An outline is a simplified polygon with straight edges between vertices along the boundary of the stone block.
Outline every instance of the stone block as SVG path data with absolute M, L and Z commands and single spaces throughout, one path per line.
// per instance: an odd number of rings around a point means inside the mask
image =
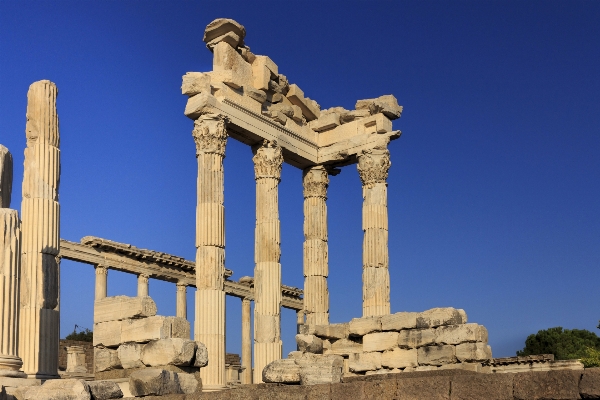
M 335 113 L 330 113 L 328 114 L 322 115 L 317 119 L 310 121 L 309 126 L 313 130 L 317 132 L 325 131 L 332 129 L 341 124 L 340 121 L 339 114 Z
M 144 346 L 141 352 L 141 359 L 145 366 L 159 366 L 166 365 L 189 366 L 196 352 L 196 343 L 190 339 L 172 338 L 155 340 L 150 342 Z
M 452 377 L 452 385 L 451 400 L 513 400 L 513 374 L 478 374 L 476 375 L 459 375 Z
M 218 42 L 217 39 L 226 36 L 230 33 L 232 33 L 231 37 L 238 37 L 238 42 L 230 42 L 230 38 L 226 41 L 234 48 L 239 45 L 243 45 L 243 43 L 246 33 L 244 26 L 231 19 L 222 18 L 218 18 L 209 23 L 205 29 L 203 39 L 209 49 L 213 47 Z
M 267 100 L 267 96 L 265 92 L 262 90 L 260 90 L 247 86 L 245 87 L 244 88 L 244 94 L 262 104 L 263 103 Z
M 161 396 L 171 394 L 178 394 L 182 393 L 179 383 L 177 373 L 160 369 L 145 369 L 133 372 L 129 379 L 129 386 L 131 394 L 136 397 L 148 396 L 152 395 L 157 396 Z
M 197 341 L 196 344 L 196 350 L 195 357 L 193 362 L 193 366 L 199 368 L 204 367 L 209 364 L 207 363 L 209 362 L 208 355 L 208 351 L 206 347 L 203 343 Z
M 435 308 L 419 313 L 417 320 L 417 328 L 431 328 L 446 325 L 455 325 L 464 324 L 468 321 L 464 310 L 451 308 Z
M 363 398 L 367 400 L 393 399 L 397 399 L 397 380 L 393 379 L 382 379 L 380 380 L 368 381 L 364 383 L 363 388 L 364 391 Z
M 374 371 L 382 368 L 382 353 L 378 352 L 372 352 L 370 353 L 362 353 L 354 354 L 349 356 L 348 365 L 349 372 L 353 372 L 357 373 L 359 372 Z
M 404 349 L 396 348 L 389 351 L 384 352 L 381 357 L 381 364 L 388 368 L 399 368 L 414 367 L 418 366 L 418 358 L 416 349 Z
M 360 400 L 364 399 L 364 389 L 365 381 L 352 381 L 354 382 L 331 384 L 331 400 Z
M 398 312 L 398 313 L 387 315 L 381 316 L 381 330 L 386 331 L 398 331 L 406 329 L 411 329 L 416 328 L 416 320 L 419 313 L 413 312 Z
M 403 330 L 399 332 L 398 343 L 399 347 L 404 348 L 417 348 L 428 345 L 434 344 L 436 337 L 434 329 L 412 329 L 410 330 Z
M 490 346 L 484 343 L 462 343 L 464 344 L 457 345 L 455 353 L 458 360 L 462 362 L 476 362 L 487 361 L 492 359 L 492 354 Z
M 231 71 L 233 77 L 239 82 L 239 86 L 249 86 L 253 85 L 253 81 L 252 66 L 230 45 L 224 42 L 220 42 L 214 46 L 213 63 L 213 71 L 217 72 L 222 71 Z
M 399 332 L 377 332 L 368 334 L 363 337 L 363 352 L 383 351 L 390 350 L 398 346 Z
M 470 342 L 477 342 L 488 343 L 488 334 L 487 330 L 484 326 L 473 323 L 468 324 L 454 325 L 442 326 L 435 329 L 436 338 L 435 342 L 439 344 L 453 344 L 455 345 Z
M 140 297 L 114 296 L 95 301 L 94 306 L 94 324 L 103 322 L 124 320 L 125 319 L 150 317 L 156 315 L 157 309 L 155 302 L 148 296 Z
M 397 400 L 420 400 L 424 399 L 431 400 L 450 400 L 450 377 L 444 376 L 431 376 L 427 377 L 412 377 L 397 380 Z
M 205 109 L 210 108 L 211 99 L 216 101 L 216 99 L 211 95 L 207 93 L 201 93 L 196 95 L 195 95 L 188 98 L 184 112 L 184 115 L 191 119 L 197 119 L 202 113 Z
M 54 379 L 46 381 L 42 386 L 35 386 L 19 388 L 23 400 L 40 400 L 44 399 L 49 400 L 91 400 L 88 383 L 84 381 L 76 379 Z
M 303 357 L 294 361 L 301 367 L 300 374 L 300 383 L 303 385 L 312 385 L 334 383 L 341 382 L 344 362 L 342 357 L 337 355 L 316 355 L 309 353 L 304 353 Z
M 290 384 L 295 383 L 300 383 L 300 366 L 296 363 L 294 359 L 281 359 L 269 363 L 262 371 L 263 382 L 270 383 L 286 383 Z
M 195 374 L 181 373 L 177 373 L 177 376 L 181 390 L 184 394 L 188 394 L 201 393 L 202 391 L 202 384 L 200 378 Z
M 349 339 L 341 339 L 336 341 L 331 344 L 331 349 L 323 353 L 325 354 L 338 355 L 345 356 L 349 356 L 350 354 L 363 353 L 363 345 L 359 343 Z
M 374 332 L 378 332 L 382 330 L 381 316 L 375 316 L 373 317 L 355 318 L 350 321 L 349 326 L 349 336 L 363 336 L 366 334 Z
M 436 346 L 426 346 L 418 348 L 418 361 L 419 365 L 426 365 L 439 366 L 445 364 L 456 363 L 455 346 L 447 345 L 438 345 Z
M 123 393 L 119 386 L 116 382 L 110 381 L 87 381 L 92 400 L 108 400 L 121 398 L 123 397 Z
M 314 335 L 307 335 L 298 334 L 296 337 L 296 342 L 300 351 L 305 352 L 320 354 L 323 352 L 323 340 L 318 337 Z
M 123 368 L 128 369 L 144 367 L 144 365 L 141 359 L 141 353 L 143 345 L 138 343 L 125 343 L 120 345 L 117 351 L 119 359 Z
M 462 370 L 475 372 L 490 373 L 491 371 L 486 372 L 483 367 L 481 363 L 467 362 L 460 362 L 462 363 L 449 364 L 445 364 L 439 367 L 440 370 L 448 370 L 452 369 L 457 370 Z
M 278 67 L 268 56 L 256 55 L 255 58 L 254 62 L 252 64 L 253 68 L 256 64 L 258 66 L 263 66 L 267 68 L 274 76 L 278 76 Z
M 93 346 L 117 347 L 121 342 L 121 321 L 109 321 L 111 322 L 106 322 L 94 324 L 93 335 Z
M 341 114 L 340 118 L 340 122 L 343 124 L 368 117 L 371 115 L 369 111 L 370 110 L 363 109 L 365 110 L 352 110 Z
M 153 316 L 148 318 L 123 320 L 121 323 L 121 343 L 132 342 L 144 343 L 153 340 L 175 338 L 190 339 L 190 324 L 186 319 L 177 317 Z
M 435 371 L 439 370 L 439 368 L 438 366 L 430 365 L 421 365 L 417 367 L 415 367 L 414 371 L 416 372 Z
M 330 339 L 339 339 L 348 338 L 349 333 L 348 330 L 348 326 L 347 322 L 342 324 L 316 325 L 300 325 L 300 333 L 308 335 L 315 335 L 321 338 Z
M 295 84 L 289 85 L 289 90 L 286 96 L 291 103 L 300 107 L 307 121 L 311 121 L 319 118 L 320 114 L 320 109 L 317 103 L 304 96 L 304 92 Z
M 591 399 L 596 398 L 600 399 L 600 368 L 588 368 L 583 371 L 582 378 L 579 385 L 579 391 L 582 398 L 587 399 Z
M 358 100 L 355 107 L 358 110 L 369 110 L 370 114 L 373 115 L 378 113 L 382 113 L 391 120 L 398 119 L 401 115 L 403 107 L 398 105 L 397 99 L 392 95 L 385 95 L 374 99 L 370 99 Z
M 579 399 L 579 381 L 581 376 L 581 372 L 568 370 L 559 370 L 557 371 L 533 372 L 526 372 L 515 374 L 513 384 L 513 395 L 515 400 L 534 400 L 543 399 L 564 400 Z
M 198 72 L 187 72 L 182 78 L 182 94 L 186 95 L 190 97 L 200 93 L 204 93 L 211 94 L 211 79 L 209 74 Z
M 100 372 L 104 371 L 108 371 L 116 369 L 121 369 L 122 367 L 120 360 L 118 356 L 117 350 L 101 347 L 95 347 L 94 350 L 94 355 L 95 371 Z

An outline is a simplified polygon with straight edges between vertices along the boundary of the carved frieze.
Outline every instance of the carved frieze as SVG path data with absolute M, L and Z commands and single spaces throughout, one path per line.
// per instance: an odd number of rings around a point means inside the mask
M 305 169 L 303 175 L 303 188 L 304 198 L 315 197 L 327 198 L 327 190 L 329 182 L 328 173 L 325 167 L 321 166 L 316 166 Z
M 283 160 L 282 150 L 276 141 L 272 141 L 264 140 L 261 146 L 257 148 L 253 159 L 255 171 L 255 179 L 266 178 L 271 178 L 280 179 Z
M 218 154 L 224 157 L 227 138 L 227 132 L 226 128 L 227 118 L 219 114 L 204 114 L 194 121 L 194 128 L 192 133 L 196 146 L 196 154 L 199 155 L 202 153 L 209 153 Z
M 370 188 L 371 187 L 378 183 L 385 183 L 388 176 L 388 172 L 391 165 L 390 154 L 387 149 L 372 149 L 370 150 L 365 150 L 359 155 L 357 167 L 361 181 L 364 187 Z

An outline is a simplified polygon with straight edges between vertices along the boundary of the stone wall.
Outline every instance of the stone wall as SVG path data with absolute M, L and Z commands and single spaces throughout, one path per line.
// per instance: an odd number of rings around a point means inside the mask
M 70 346 L 80 346 L 84 348 L 85 352 L 86 365 L 87 373 L 94 374 L 94 353 L 93 344 L 90 342 L 70 340 L 61 339 L 59 343 L 59 371 L 65 371 L 67 367 L 67 353 L 66 348 Z

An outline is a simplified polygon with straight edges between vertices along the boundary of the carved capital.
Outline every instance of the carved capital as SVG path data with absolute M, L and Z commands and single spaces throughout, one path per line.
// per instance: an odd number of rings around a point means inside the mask
M 95 267 L 95 271 L 96 275 L 104 275 L 106 276 L 108 272 L 108 269 L 104 266 L 98 265 Z
M 177 291 L 186 291 L 187 287 L 187 285 L 183 282 L 179 281 L 176 283 L 176 287 Z
M 203 153 L 209 153 L 218 154 L 224 157 L 227 138 L 227 132 L 226 128 L 227 118 L 219 114 L 204 114 L 194 121 L 194 128 L 192 133 L 196 146 L 196 152 L 197 156 Z
M 370 150 L 363 150 L 362 154 L 359 155 L 357 167 L 363 187 L 370 188 L 379 183 L 385 183 L 388 176 L 388 172 L 391 165 L 390 154 L 387 149 L 374 149 Z
M 303 172 L 303 188 L 304 198 L 315 197 L 319 197 L 327 200 L 327 190 L 329 182 L 328 173 L 327 169 L 323 166 L 315 166 L 307 168 Z
M 277 143 L 276 141 L 272 141 L 264 140 L 263 144 L 256 149 L 253 159 L 255 172 L 255 179 L 266 178 L 273 178 L 280 179 L 283 160 L 282 151 L 281 147 Z
M 149 275 L 147 274 L 142 274 L 138 275 L 138 281 L 141 282 L 147 283 L 149 279 Z

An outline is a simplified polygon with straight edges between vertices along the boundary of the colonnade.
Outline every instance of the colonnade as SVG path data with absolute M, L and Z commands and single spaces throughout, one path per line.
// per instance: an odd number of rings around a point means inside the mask
M 213 113 L 204 113 L 195 120 L 193 134 L 198 162 L 197 243 L 196 273 L 198 286 L 196 301 L 196 338 L 208 345 L 211 362 L 202 372 L 202 379 L 211 389 L 225 386 L 224 314 L 222 273 L 224 269 L 224 252 L 223 161 L 227 137 L 227 117 Z M 262 370 L 268 364 L 282 357 L 280 321 L 281 296 L 280 231 L 278 189 L 283 161 L 282 147 L 275 141 L 264 140 L 253 147 L 256 191 L 255 263 L 254 278 L 255 303 L 254 316 L 254 383 L 262 383 Z M 363 316 L 390 314 L 389 298 L 387 188 L 386 179 L 390 165 L 389 152 L 386 147 L 376 147 L 358 154 L 358 170 L 363 188 Z M 304 311 L 298 314 L 298 323 L 329 324 L 327 207 L 326 202 L 330 171 L 326 166 L 316 165 L 305 170 L 303 174 L 304 200 Z M 249 330 L 243 329 L 242 340 L 242 355 L 245 384 L 249 381 L 251 352 Z M 242 327 L 250 327 L 250 301 L 242 300 Z

